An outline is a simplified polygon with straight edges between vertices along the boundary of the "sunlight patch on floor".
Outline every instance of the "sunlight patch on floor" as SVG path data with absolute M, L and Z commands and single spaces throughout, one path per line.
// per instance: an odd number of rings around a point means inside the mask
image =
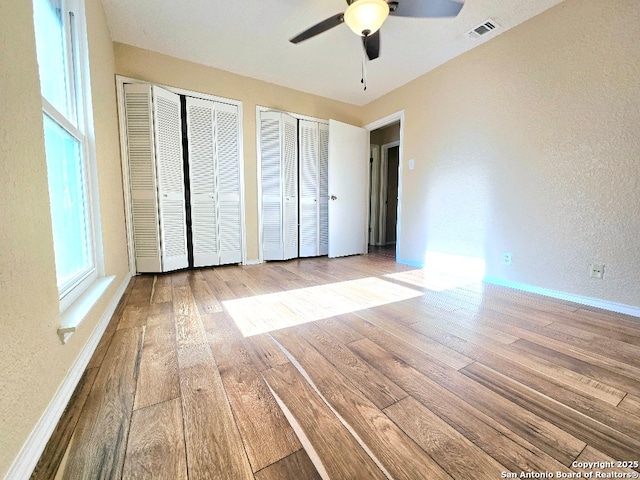
M 371 277 L 367 278 L 305 288 L 226 301 L 223 304 L 244 336 L 246 337 L 305 323 L 420 296 L 422 293 L 414 289 L 401 286 L 379 278 Z
M 478 282 L 476 279 L 469 278 L 443 272 L 437 272 L 421 269 L 385 275 L 386 277 L 406 283 L 407 283 L 438 292 Z
M 428 251 L 425 255 L 424 268 L 420 269 L 385 275 L 389 278 L 425 288 L 434 291 L 442 291 L 478 282 L 483 279 L 485 270 L 485 259 L 479 258 Z

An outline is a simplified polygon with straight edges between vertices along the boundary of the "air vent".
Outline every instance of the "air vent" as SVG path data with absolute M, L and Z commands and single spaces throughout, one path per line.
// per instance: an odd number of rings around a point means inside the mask
M 498 23 L 490 19 L 488 19 L 483 23 L 472 29 L 467 32 L 467 36 L 474 39 L 481 37 L 488 34 L 501 26 Z

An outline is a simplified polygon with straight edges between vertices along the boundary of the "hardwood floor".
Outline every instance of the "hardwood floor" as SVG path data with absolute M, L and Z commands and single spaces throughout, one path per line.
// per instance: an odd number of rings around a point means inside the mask
M 336 259 L 303 259 L 252 266 L 232 266 L 136 277 L 132 281 L 31 478 L 36 479 L 253 479 L 257 480 L 354 479 L 483 479 L 520 478 L 520 472 L 553 472 L 553 478 L 578 478 L 577 473 L 601 472 L 592 478 L 612 478 L 613 471 L 638 477 L 640 456 L 640 319 L 478 282 L 437 292 L 420 286 L 418 271 L 395 263 L 393 257 L 383 250 L 369 255 Z M 248 318 L 261 334 L 245 337 L 232 316 L 235 311 L 240 325 Z M 637 462 L 613 468 L 593 467 L 589 462 Z M 274 315 L 290 326 L 267 332 Z M 254 309 L 237 313 L 238 300 Z M 391 293 L 413 290 L 398 301 Z M 341 314 L 326 318 L 339 305 Z

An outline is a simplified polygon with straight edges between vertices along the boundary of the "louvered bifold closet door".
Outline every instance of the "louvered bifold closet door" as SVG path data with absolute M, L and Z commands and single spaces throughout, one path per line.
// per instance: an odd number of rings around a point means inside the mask
M 319 193 L 318 134 L 318 122 L 299 120 L 299 127 L 299 203 L 300 211 L 299 244 L 299 257 L 319 256 L 319 205 L 318 201 Z
M 242 226 L 241 201 L 238 106 L 230 105 L 216 102 L 214 111 L 215 119 L 215 135 L 219 213 L 220 264 L 238 263 L 242 261 Z
M 154 103 L 155 136 L 160 222 L 160 234 L 162 258 L 162 271 L 169 271 L 188 267 L 188 259 L 186 237 L 185 191 L 184 182 L 180 99 L 177 95 L 153 85 Z
M 282 114 L 278 112 L 260 112 L 260 153 L 261 165 L 260 169 L 261 189 L 261 222 L 262 226 L 261 241 L 264 260 L 284 260 L 283 227 L 283 205 L 281 147 L 281 128 Z
M 319 255 L 328 255 L 329 224 L 328 213 L 329 210 L 328 205 L 329 198 L 328 187 L 328 154 L 329 132 L 329 125 L 321 123 L 319 125 L 319 218 Z
M 215 156 L 214 121 L 214 101 L 186 97 L 190 188 L 193 258 L 195 267 L 218 265 L 220 261 L 217 186 Z
M 146 84 L 124 84 L 127 147 L 129 168 L 129 181 L 130 185 L 134 248 L 135 252 L 136 272 L 162 272 L 160 242 L 158 227 L 158 211 L 154 145 L 153 136 L 153 118 L 151 86 Z
M 289 115 L 282 113 L 282 147 L 283 177 L 284 201 L 284 223 L 283 227 L 284 237 L 284 259 L 298 258 L 299 252 L 298 221 L 298 147 L 297 120 Z

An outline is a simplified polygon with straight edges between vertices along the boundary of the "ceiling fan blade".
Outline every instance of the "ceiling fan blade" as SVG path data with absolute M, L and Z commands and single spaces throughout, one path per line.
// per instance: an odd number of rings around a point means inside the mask
M 368 59 L 371 60 L 378 58 L 380 51 L 380 29 L 373 34 L 365 37 L 362 37 L 364 46 Z
M 395 16 L 406 17 L 456 17 L 465 4 L 450 0 L 398 0 L 388 2 L 390 6 L 390 14 Z M 394 11 L 394 4 L 398 4 Z
M 315 36 L 343 23 L 344 21 L 344 14 L 340 13 L 325 20 L 317 24 L 306 30 L 290 40 L 290 42 L 296 44 L 303 41 Z

